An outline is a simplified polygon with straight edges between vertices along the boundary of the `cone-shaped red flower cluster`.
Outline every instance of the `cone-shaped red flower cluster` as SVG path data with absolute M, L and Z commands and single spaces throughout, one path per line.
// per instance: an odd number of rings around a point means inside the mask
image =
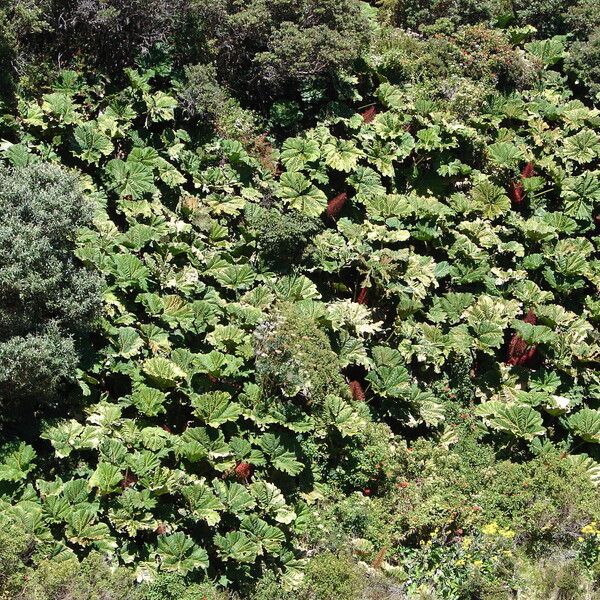
M 525 191 L 523 183 L 523 179 L 528 179 L 534 175 L 534 166 L 532 162 L 528 162 L 522 170 L 520 176 L 520 180 L 516 182 L 511 182 L 509 185 L 509 194 L 515 206 L 519 206 L 523 203 L 525 195 Z
M 370 106 L 370 107 L 365 110 L 365 111 L 361 113 L 362 119 L 363 117 L 363 122 L 367 124 L 372 122 L 377 114 L 377 110 L 375 106 Z
M 536 345 L 528 345 L 516 332 L 511 339 L 507 351 L 506 364 L 528 367 L 534 367 L 538 358 L 538 350 Z M 536 316 L 531 309 L 522 321 L 535 325 L 538 322 Z
M 246 481 L 251 477 L 253 471 L 251 463 L 241 461 L 243 462 L 238 463 L 234 470 L 236 477 L 241 480 Z
M 329 201 L 327 207 L 327 216 L 334 219 L 338 216 L 346 202 L 348 197 L 346 192 L 342 192 Z
M 352 397 L 355 401 L 359 401 L 363 402 L 365 399 L 365 394 L 361 384 L 358 380 L 354 380 L 349 383 L 349 389 Z
M 120 487 L 123 489 L 130 487 L 135 484 L 138 480 L 137 476 L 132 473 L 128 471 L 126 471 L 125 475 L 123 478 L 120 483 Z
M 357 303 L 360 304 L 368 305 L 368 290 L 366 287 L 362 287 L 359 292 L 359 293 L 357 297 Z

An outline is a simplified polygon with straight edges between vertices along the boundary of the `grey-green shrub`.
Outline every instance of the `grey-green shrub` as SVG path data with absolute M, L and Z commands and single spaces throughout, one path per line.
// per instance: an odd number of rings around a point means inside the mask
M 0 170 L 0 213 L 3 217 L 0 227 L 0 403 L 4 406 L 19 401 L 31 400 L 37 403 L 52 399 L 62 383 L 73 375 L 78 361 L 78 342 L 85 339 L 100 307 L 100 278 L 77 263 L 74 255 L 76 230 L 92 221 L 92 208 L 79 188 L 77 177 L 56 166 L 40 163 L 18 168 Z

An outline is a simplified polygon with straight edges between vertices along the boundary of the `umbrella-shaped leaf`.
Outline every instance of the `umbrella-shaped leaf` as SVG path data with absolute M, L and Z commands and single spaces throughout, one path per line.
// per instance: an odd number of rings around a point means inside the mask
M 569 418 L 568 421 L 569 428 L 577 435 L 586 441 L 592 443 L 600 443 L 600 410 L 588 408 L 583 408 Z
M 288 171 L 299 171 L 309 162 L 317 160 L 320 156 L 319 146 L 317 141 L 303 138 L 289 138 L 283 144 L 281 154 L 281 161 Z
M 181 532 L 177 532 L 171 535 L 159 536 L 158 541 L 158 552 L 161 562 L 161 567 L 163 570 L 175 572 L 185 575 L 190 572 L 201 568 L 206 570 L 209 565 L 208 552 L 199 546 L 188 536 Z
M 29 473 L 35 466 L 33 462 L 36 456 L 34 449 L 25 443 L 21 443 L 15 450 L 8 453 L 0 464 L 0 481 L 8 481 L 17 482 L 26 478 Z
M 231 397 L 229 393 L 225 392 L 209 392 L 200 395 L 194 394 L 191 399 L 191 403 L 194 408 L 194 414 L 204 421 L 208 426 L 217 428 L 224 423 L 237 420 L 242 411 L 241 405 L 231 401 Z
M 244 533 L 239 531 L 228 532 L 224 536 L 216 534 L 214 541 L 219 555 L 225 560 L 231 560 L 243 563 L 253 563 L 261 550 L 260 546 Z
M 407 369 L 403 366 L 396 366 L 392 367 L 382 366 L 368 373 L 366 378 L 371 384 L 374 391 L 379 395 L 383 397 L 397 397 L 401 395 L 403 390 L 407 389 L 409 382 L 409 375 Z
M 99 464 L 90 478 L 88 486 L 92 489 L 96 487 L 101 495 L 106 495 L 116 490 L 122 479 L 122 474 L 120 468 L 112 464 L 105 462 L 99 463 Z
M 510 433 L 515 436 L 530 440 L 537 436 L 545 434 L 545 430 L 540 413 L 530 406 L 520 405 L 499 405 L 494 412 L 493 416 L 490 420 L 491 425 L 496 428 Z
M 224 510 L 225 506 L 207 485 L 201 483 L 182 488 L 182 494 L 186 500 L 190 510 L 195 519 L 201 520 L 205 520 L 209 526 L 215 526 L 221 519 L 220 512 Z
M 144 361 L 142 368 L 143 372 L 147 375 L 150 380 L 162 389 L 170 388 L 176 386 L 179 380 L 185 378 L 185 372 L 173 362 L 163 357 L 153 357 Z
M 327 198 L 325 194 L 311 183 L 305 176 L 300 173 L 294 172 L 286 172 L 281 175 L 279 186 L 279 196 L 293 208 L 310 217 L 318 217 L 327 206 Z
M 165 412 L 164 404 L 166 400 L 166 395 L 158 389 L 146 386 L 147 385 L 138 385 L 133 391 L 131 395 L 131 403 L 143 414 L 147 416 L 156 416 L 161 413 Z
M 88 122 L 76 127 L 73 133 L 76 146 L 73 154 L 91 164 L 97 164 L 101 157 L 109 155 L 114 149 L 112 142 L 98 127 L 97 123 L 92 122 Z

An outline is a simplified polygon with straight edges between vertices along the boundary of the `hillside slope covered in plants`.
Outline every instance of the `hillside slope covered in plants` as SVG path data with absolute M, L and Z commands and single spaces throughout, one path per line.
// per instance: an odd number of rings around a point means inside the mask
M 397 600 L 592 600 L 600 598 L 600 12 L 596 0 L 560 1 L 385 0 L 370 4 L 356 0 L 180 0 L 120 1 L 4 0 L 0 2 L 0 478 L 0 593 L 8 600 L 214 599 Z

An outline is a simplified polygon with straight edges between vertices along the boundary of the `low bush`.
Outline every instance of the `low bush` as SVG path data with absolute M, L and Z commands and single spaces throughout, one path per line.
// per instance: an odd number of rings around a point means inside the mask
M 316 95 L 319 99 L 331 89 L 336 73 L 350 66 L 359 56 L 369 37 L 370 24 L 362 14 L 359 3 L 354 0 L 332 1 L 303 0 L 293 3 L 283 0 L 269 2 L 254 0 L 243 4 L 221 0 L 217 1 L 197 1 L 195 7 L 198 29 L 211 40 L 218 77 L 236 96 L 255 106 L 277 99 Z
M 247 212 L 247 218 L 249 229 L 254 233 L 260 258 L 269 268 L 286 272 L 307 258 L 305 252 L 312 238 L 323 229 L 320 220 L 294 212 L 283 213 L 275 208 L 266 209 L 259 206 Z
M 577 83 L 583 87 L 593 97 L 600 93 L 600 26 L 591 33 L 591 35 L 585 40 L 575 42 L 571 47 L 569 56 L 567 60 L 567 69 L 571 71 Z
M 490 1 L 466 0 L 383 0 L 382 4 L 389 13 L 394 24 L 400 27 L 411 29 L 416 31 L 425 25 L 430 25 L 441 19 L 447 19 L 456 25 L 467 24 L 474 24 L 492 19 L 492 7 Z
M 254 335 L 256 362 L 256 377 L 267 394 L 282 393 L 288 397 L 302 396 L 308 404 L 322 404 L 328 394 L 348 395 L 340 371 L 336 366 L 339 362 L 326 334 L 317 324 L 315 320 L 295 304 L 282 304 L 262 323 L 257 328 Z
M 26 401 L 36 407 L 53 399 L 61 384 L 73 376 L 78 360 L 78 342 L 88 334 L 100 306 L 100 279 L 77 263 L 74 254 L 76 229 L 91 222 L 92 208 L 79 189 L 77 178 L 59 167 L 43 164 L 0 170 L 0 210 L 4 217 L 0 229 L 0 285 L 2 292 L 0 303 L 0 402 L 5 408 Z M 11 411 L 4 411 L 3 418 L 10 418 Z

